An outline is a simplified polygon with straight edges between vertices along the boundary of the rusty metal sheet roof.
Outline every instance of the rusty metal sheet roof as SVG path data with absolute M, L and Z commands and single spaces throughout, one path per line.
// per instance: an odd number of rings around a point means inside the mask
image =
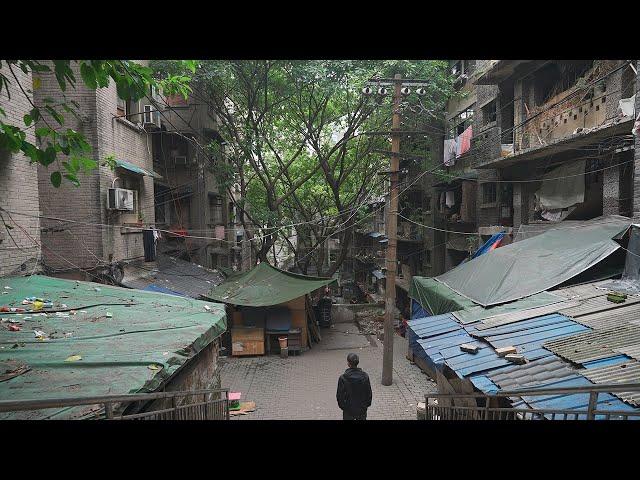
M 614 349 L 616 348 L 640 344 L 640 326 L 631 324 L 629 324 L 601 330 L 597 330 L 586 332 L 547 342 L 543 344 L 544 348 L 572 362 L 579 364 L 589 361 L 612 357 L 619 354 Z
M 580 372 L 585 377 L 594 383 L 599 384 L 632 383 L 637 382 L 640 377 L 640 362 L 632 359 L 631 361 L 615 365 L 585 370 Z M 615 396 L 628 403 L 636 407 L 640 406 L 640 392 L 612 392 Z

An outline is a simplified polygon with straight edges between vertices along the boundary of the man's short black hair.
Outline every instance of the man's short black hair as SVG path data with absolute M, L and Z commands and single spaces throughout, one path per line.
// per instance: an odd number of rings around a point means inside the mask
M 358 366 L 359 360 L 359 358 L 357 354 L 353 353 L 349 353 L 347 357 L 347 361 L 349 365 L 349 366 L 354 367 L 354 368 Z

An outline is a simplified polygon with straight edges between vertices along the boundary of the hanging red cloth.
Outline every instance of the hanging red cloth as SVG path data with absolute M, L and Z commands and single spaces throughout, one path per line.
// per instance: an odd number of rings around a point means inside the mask
M 461 155 L 470 150 L 471 145 L 472 131 L 472 126 L 469 126 L 460 136 L 460 147 L 458 156 Z

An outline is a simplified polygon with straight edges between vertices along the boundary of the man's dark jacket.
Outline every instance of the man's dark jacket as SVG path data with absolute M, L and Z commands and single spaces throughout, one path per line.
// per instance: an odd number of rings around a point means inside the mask
M 372 401 L 372 392 L 368 375 L 364 371 L 359 368 L 348 368 L 339 378 L 336 398 L 339 406 L 344 411 L 351 415 L 356 416 L 364 414 Z

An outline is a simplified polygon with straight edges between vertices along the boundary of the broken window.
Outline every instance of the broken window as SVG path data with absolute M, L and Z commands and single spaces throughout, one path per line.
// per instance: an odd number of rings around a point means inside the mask
M 542 105 L 558 94 L 574 86 L 577 82 L 589 69 L 593 67 L 594 60 L 574 60 L 572 61 L 566 61 L 549 63 L 541 68 L 535 73 L 534 88 L 534 99 L 536 107 Z

